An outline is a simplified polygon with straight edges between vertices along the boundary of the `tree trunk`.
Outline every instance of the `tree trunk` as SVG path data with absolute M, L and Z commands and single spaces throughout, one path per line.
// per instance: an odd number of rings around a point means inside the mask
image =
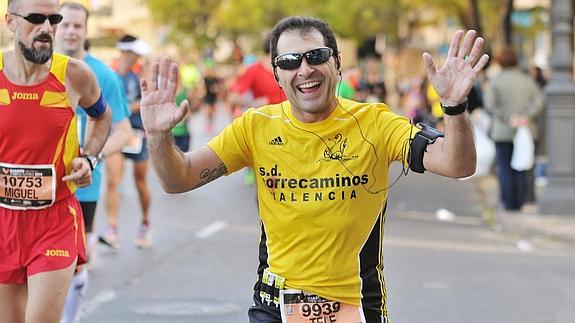
M 513 10 L 513 0 L 505 0 L 505 4 L 503 8 L 502 17 L 502 36 L 503 45 L 508 46 L 512 46 L 512 38 L 513 34 L 511 17 Z
M 480 16 L 480 14 L 478 4 L 478 0 L 469 0 L 470 16 L 471 16 L 472 24 L 472 28 L 476 30 L 479 36 L 483 36 L 482 27 Z

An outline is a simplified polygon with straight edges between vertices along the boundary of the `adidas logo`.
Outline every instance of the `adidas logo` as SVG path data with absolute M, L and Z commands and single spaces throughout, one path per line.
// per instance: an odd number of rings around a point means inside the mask
M 281 136 L 279 136 L 275 138 L 270 141 L 269 142 L 270 145 L 284 145 L 284 141 L 283 143 Z

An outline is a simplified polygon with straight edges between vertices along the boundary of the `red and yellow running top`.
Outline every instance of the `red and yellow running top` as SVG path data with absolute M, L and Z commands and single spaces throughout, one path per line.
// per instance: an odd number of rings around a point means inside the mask
M 74 193 L 76 186 L 70 182 L 62 182 L 62 177 L 71 172 L 72 159 L 80 154 L 75 113 L 68 99 L 65 83 L 65 78 L 69 57 L 56 53 L 52 56 L 50 72 L 47 78 L 39 84 L 31 85 L 20 85 L 14 84 L 8 80 L 4 72 L 3 52 L 0 52 L 0 164 L 2 171 L 7 174 L 11 170 L 17 174 L 13 169 L 35 169 L 35 165 L 52 166 L 54 170 L 55 185 L 52 185 L 55 190 L 52 200 L 58 201 Z M 23 183 L 17 183 L 18 176 L 13 180 L 7 177 L 5 185 L 10 184 L 9 180 L 14 181 L 12 187 L 23 188 L 28 184 L 33 188 L 35 182 Z M 33 194 L 22 188 L 20 195 Z

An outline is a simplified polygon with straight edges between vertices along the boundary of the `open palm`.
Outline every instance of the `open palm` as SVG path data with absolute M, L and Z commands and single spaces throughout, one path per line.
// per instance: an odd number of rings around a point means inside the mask
M 451 43 L 446 60 L 440 69 L 436 69 L 430 54 L 426 52 L 423 57 L 429 79 L 440 98 L 441 102 L 444 106 L 455 106 L 464 102 L 475 81 L 477 75 L 483 68 L 486 64 L 489 58 L 487 53 L 479 57 L 484 41 L 481 37 L 476 37 L 476 31 L 470 30 L 466 33 L 462 43 L 460 44 L 464 32 L 460 29 L 456 33 Z
M 162 132 L 166 132 L 170 130 L 180 121 L 185 117 L 189 105 L 187 100 L 184 100 L 178 108 L 175 103 L 175 98 L 179 80 L 178 66 L 168 58 L 163 58 L 152 64 L 152 72 L 149 79 L 141 79 L 142 97 L 140 104 L 141 108 L 140 111 L 144 127 L 147 133 Z

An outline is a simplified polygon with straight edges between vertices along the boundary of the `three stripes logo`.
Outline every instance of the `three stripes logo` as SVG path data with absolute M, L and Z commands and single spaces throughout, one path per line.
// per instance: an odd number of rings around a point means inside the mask
M 281 137 L 282 136 L 277 136 L 277 137 L 269 141 L 269 145 L 284 145 L 284 143 Z

